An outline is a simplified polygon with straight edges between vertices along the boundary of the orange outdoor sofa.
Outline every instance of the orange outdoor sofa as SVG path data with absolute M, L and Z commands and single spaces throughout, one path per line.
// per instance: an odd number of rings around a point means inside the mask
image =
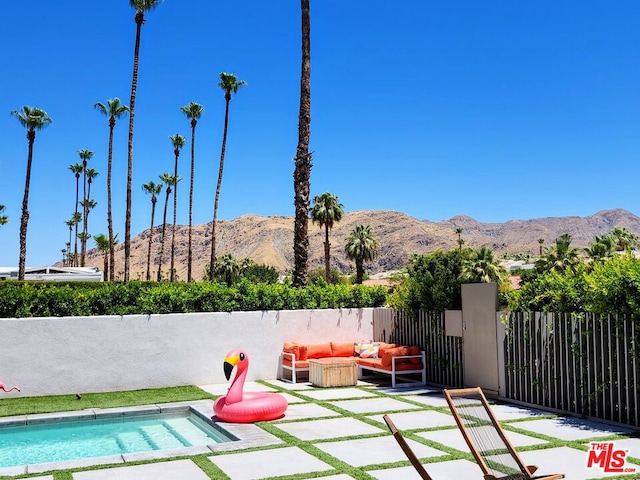
M 358 367 L 358 379 L 364 379 L 365 372 L 390 375 L 393 388 L 399 379 L 416 384 L 426 385 L 425 352 L 420 350 L 417 346 L 406 346 L 381 342 L 364 341 L 360 342 L 330 342 L 304 344 L 293 342 L 288 342 L 284 344 L 280 357 L 280 367 L 279 378 L 287 382 L 296 383 L 300 372 L 309 372 L 309 360 L 314 359 L 336 358 L 347 359 L 356 363 Z M 413 379 L 419 374 L 420 380 Z

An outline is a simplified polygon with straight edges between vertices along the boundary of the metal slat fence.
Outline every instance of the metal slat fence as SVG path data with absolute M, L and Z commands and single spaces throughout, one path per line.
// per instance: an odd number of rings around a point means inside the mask
M 462 337 L 446 336 L 445 329 L 444 314 L 431 314 L 424 312 L 413 314 L 409 312 L 381 308 L 374 311 L 374 340 L 407 345 L 416 345 L 425 351 L 427 367 L 426 376 L 428 384 L 451 387 L 463 387 Z
M 506 385 L 506 397 L 510 399 L 619 423 L 640 426 L 640 387 L 638 383 L 640 370 L 640 331 L 636 320 L 615 315 L 542 313 L 536 312 L 511 312 L 503 317 L 506 331 L 504 342 Z

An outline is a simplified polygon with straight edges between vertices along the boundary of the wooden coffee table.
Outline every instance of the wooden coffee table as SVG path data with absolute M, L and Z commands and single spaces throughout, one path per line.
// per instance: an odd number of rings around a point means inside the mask
M 326 358 L 322 359 L 309 359 L 309 380 L 314 386 L 323 387 L 349 386 L 353 386 L 357 384 L 357 366 L 355 362 L 347 359 L 331 359 Z

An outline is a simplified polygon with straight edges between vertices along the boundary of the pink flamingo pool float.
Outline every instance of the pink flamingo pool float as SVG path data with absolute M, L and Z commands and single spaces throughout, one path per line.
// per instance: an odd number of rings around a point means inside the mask
M 0 390 L 2 390 L 5 392 L 10 392 L 14 390 L 20 391 L 20 388 L 16 386 L 10 387 L 12 388 L 7 388 L 4 383 L 0 382 Z
M 228 381 L 234 367 L 237 367 L 237 372 L 228 391 L 227 395 L 219 397 L 214 404 L 214 412 L 216 417 L 221 420 L 233 423 L 247 423 L 274 420 L 282 417 L 288 406 L 285 397 L 276 393 L 254 392 L 242 392 L 249 365 L 249 358 L 245 351 L 237 349 L 229 352 L 224 360 L 224 369 L 225 375 Z

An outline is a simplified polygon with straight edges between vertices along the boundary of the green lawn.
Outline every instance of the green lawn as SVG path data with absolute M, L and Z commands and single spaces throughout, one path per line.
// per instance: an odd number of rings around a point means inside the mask
M 0 399 L 0 417 L 18 415 L 79 410 L 91 408 L 109 408 L 141 405 L 209 399 L 215 398 L 196 386 L 182 386 L 160 389 L 152 389 L 116 392 L 82 394 L 79 400 L 75 394 L 51 396 L 15 398 Z

